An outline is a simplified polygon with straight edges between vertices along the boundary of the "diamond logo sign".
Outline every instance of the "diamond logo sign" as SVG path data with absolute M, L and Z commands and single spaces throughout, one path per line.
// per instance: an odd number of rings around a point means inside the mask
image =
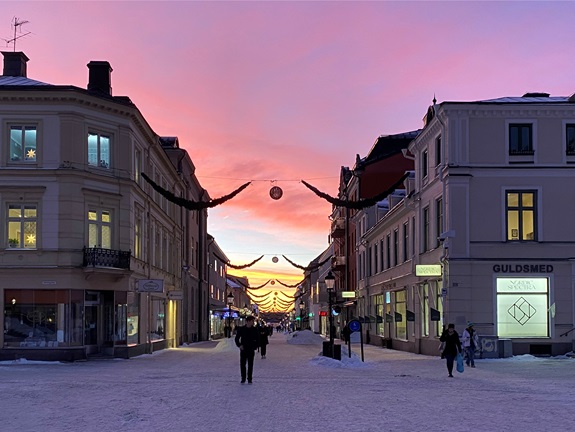
M 508 310 L 508 313 L 521 325 L 525 324 L 536 314 L 536 310 L 524 297 L 520 297 Z

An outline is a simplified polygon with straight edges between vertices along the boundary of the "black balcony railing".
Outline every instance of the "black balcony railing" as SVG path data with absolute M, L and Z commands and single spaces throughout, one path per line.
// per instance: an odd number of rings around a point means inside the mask
M 525 156 L 534 155 L 535 151 L 532 149 L 510 149 L 509 151 L 509 155 Z
M 84 248 L 84 255 L 83 266 L 86 267 L 90 266 L 95 267 L 104 267 L 126 269 L 130 269 L 130 263 L 131 251 L 114 250 L 101 248 Z

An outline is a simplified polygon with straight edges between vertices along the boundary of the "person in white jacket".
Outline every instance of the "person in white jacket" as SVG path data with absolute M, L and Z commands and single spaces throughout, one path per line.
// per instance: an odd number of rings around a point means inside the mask
M 479 339 L 477 333 L 474 328 L 474 322 L 467 322 L 467 328 L 463 332 L 461 336 L 461 342 L 466 354 L 466 362 L 467 366 L 475 367 L 474 356 L 475 356 L 475 352 L 479 347 Z

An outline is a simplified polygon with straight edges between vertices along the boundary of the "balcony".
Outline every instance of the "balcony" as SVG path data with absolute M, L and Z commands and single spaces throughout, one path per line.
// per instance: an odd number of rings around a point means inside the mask
M 342 271 L 345 269 L 346 261 L 346 257 L 342 256 L 333 256 L 331 260 L 331 266 L 332 270 L 337 271 Z
M 99 267 L 123 269 L 130 269 L 130 265 L 131 251 L 114 250 L 101 248 L 84 248 L 83 267 Z
M 345 219 L 343 218 L 337 218 L 332 221 L 331 230 L 331 237 L 334 238 L 341 238 L 345 236 Z

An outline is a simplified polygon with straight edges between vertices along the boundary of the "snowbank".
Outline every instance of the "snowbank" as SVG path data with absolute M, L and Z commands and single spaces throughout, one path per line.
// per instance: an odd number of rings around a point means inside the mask
M 235 339 L 233 338 L 225 338 L 220 340 L 214 349 L 215 352 L 238 352 L 239 348 L 235 345 Z
M 341 361 L 333 359 L 328 357 L 324 357 L 321 352 L 309 362 L 312 365 L 325 367 L 332 368 L 365 368 L 369 366 L 366 363 L 362 361 L 359 355 L 354 352 L 353 347 L 352 349 L 351 358 L 346 345 L 342 345 L 341 352 L 342 356 Z
M 321 345 L 324 340 L 325 339 L 321 336 L 312 332 L 311 330 L 304 330 L 293 333 L 287 335 L 286 340 L 288 344 L 309 345 Z
M 64 364 L 64 363 L 57 361 L 41 361 L 29 360 L 22 358 L 13 360 L 5 361 L 0 361 L 0 365 L 25 365 L 44 364 Z

